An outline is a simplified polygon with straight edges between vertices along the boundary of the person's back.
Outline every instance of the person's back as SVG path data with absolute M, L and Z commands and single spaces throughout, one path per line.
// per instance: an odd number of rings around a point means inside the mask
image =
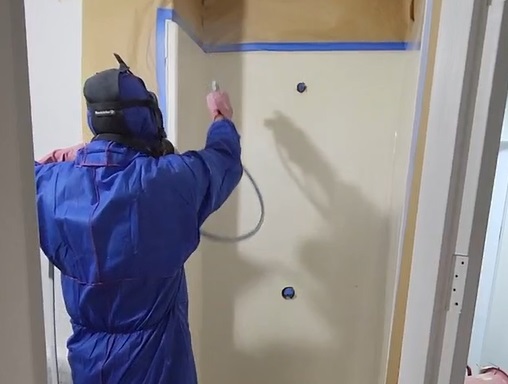
M 37 203 L 39 218 L 41 246 L 44 252 L 61 272 L 64 297 L 73 328 L 73 336 L 68 340 L 69 358 L 74 384 L 159 383 L 192 384 L 197 383 L 188 322 L 188 297 L 183 264 L 200 243 L 199 228 L 208 215 L 220 207 L 238 183 L 242 173 L 239 138 L 233 123 L 221 118 L 210 126 L 205 149 L 180 155 L 170 154 L 152 155 L 113 140 L 109 136 L 95 140 L 77 152 L 74 160 L 36 166 Z M 136 118 L 146 109 L 129 107 Z

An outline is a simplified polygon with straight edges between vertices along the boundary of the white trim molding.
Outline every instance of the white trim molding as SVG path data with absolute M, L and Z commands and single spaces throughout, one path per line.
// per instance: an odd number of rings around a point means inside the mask
M 479 77 L 483 43 L 487 21 L 488 0 L 443 0 L 438 35 L 425 150 L 415 235 L 410 283 L 399 377 L 399 384 L 436 384 L 438 379 L 446 320 L 452 286 L 455 261 L 455 246 L 458 233 L 458 219 L 461 206 L 476 93 Z

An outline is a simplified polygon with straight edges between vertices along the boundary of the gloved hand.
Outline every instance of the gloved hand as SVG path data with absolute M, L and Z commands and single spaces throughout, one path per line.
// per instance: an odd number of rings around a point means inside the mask
M 226 92 L 220 91 L 213 91 L 207 95 L 206 99 L 208 108 L 212 119 L 216 119 L 217 117 L 222 116 L 227 119 L 231 120 L 233 116 L 233 110 L 230 101 L 229 96 Z
M 57 162 L 69 161 L 73 161 L 76 157 L 77 151 L 85 146 L 85 144 L 79 144 L 74 146 L 62 149 L 58 149 L 53 151 L 38 161 L 38 163 L 43 164 L 47 164 Z

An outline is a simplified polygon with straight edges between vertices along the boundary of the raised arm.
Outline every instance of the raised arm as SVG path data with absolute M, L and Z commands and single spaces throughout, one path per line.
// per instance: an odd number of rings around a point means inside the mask
M 187 196 L 192 196 L 191 200 L 195 206 L 199 225 L 203 223 L 209 215 L 218 209 L 228 198 L 240 181 L 243 171 L 241 160 L 241 154 L 240 137 L 233 123 L 226 119 L 218 119 L 209 127 L 205 148 L 199 151 L 192 151 L 184 153 L 182 159 L 188 169 L 189 179 Z
M 35 165 L 34 169 L 35 173 L 36 195 L 37 208 L 38 212 L 39 230 L 40 245 L 43 251 L 52 263 L 56 261 L 54 259 L 56 252 L 55 244 L 59 244 L 57 240 L 58 235 L 49 224 L 53 213 L 47 206 L 42 205 L 42 196 L 50 195 L 54 193 L 54 179 L 57 171 L 58 163 L 66 161 L 72 161 L 76 156 L 77 151 L 85 145 L 81 144 L 69 148 L 59 149 L 53 151 L 39 160 L 35 161 Z
M 219 91 L 213 91 L 207 97 L 207 103 L 213 122 L 209 128 L 204 149 L 197 151 L 190 151 L 179 156 L 178 162 L 183 162 L 179 168 L 183 170 L 184 182 L 178 183 L 181 194 L 194 206 L 199 226 L 203 223 L 209 215 L 218 209 L 228 198 L 240 181 L 243 171 L 241 160 L 241 154 L 240 137 L 234 124 L 231 120 L 233 112 L 227 93 Z

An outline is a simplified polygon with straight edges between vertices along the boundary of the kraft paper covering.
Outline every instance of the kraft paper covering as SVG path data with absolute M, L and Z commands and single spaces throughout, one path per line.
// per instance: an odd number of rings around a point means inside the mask
M 203 0 L 174 0 L 174 8 L 179 15 L 184 21 L 187 27 L 191 29 L 194 34 L 202 39 L 204 38 L 203 29 Z
M 245 0 L 204 0 L 204 19 L 205 41 L 212 44 L 227 44 L 243 42 L 389 42 L 405 41 L 413 22 L 410 17 L 410 4 L 407 0 Z
M 423 27 L 424 18 L 424 14 L 425 0 L 406 0 L 406 7 L 407 13 L 410 17 L 410 21 L 406 33 L 406 41 L 411 42 L 420 42 L 421 35 Z

